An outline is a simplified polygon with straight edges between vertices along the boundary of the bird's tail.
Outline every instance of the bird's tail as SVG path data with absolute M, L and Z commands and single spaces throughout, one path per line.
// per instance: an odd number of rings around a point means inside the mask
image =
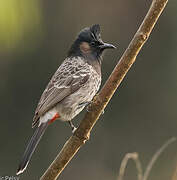
M 34 151 L 35 151 L 36 147 L 38 144 L 41 138 L 48 126 L 48 122 L 44 122 L 46 123 L 41 123 L 39 127 L 38 126 L 36 130 L 35 131 L 35 132 L 29 142 L 23 155 L 22 159 L 20 163 L 16 174 L 18 175 L 22 173 L 23 173 L 23 172 L 26 168 L 31 158 Z

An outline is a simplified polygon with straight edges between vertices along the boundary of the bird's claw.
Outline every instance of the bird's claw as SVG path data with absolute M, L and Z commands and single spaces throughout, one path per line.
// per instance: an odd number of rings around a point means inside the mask
M 77 128 L 73 125 L 72 121 L 68 121 L 69 124 L 72 130 L 73 135 L 74 133 L 75 132 Z
M 74 133 L 77 129 L 74 125 L 72 128 L 72 132 L 74 135 Z
M 89 112 L 90 112 L 89 107 L 89 105 L 86 106 L 86 111 Z
M 92 102 L 93 101 L 89 101 L 81 103 L 78 105 L 78 109 L 84 106 L 85 108 L 86 106 L 86 111 L 89 112 L 91 112 L 89 110 L 89 106 Z
M 86 101 L 88 102 L 83 102 L 79 104 L 77 108 L 79 109 L 80 108 L 84 106 L 85 107 L 86 105 L 86 107 L 90 105 L 91 103 L 91 101 Z

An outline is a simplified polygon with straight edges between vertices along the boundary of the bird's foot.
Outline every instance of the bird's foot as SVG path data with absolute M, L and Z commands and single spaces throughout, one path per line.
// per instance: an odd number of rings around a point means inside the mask
M 73 135 L 74 133 L 75 132 L 77 128 L 73 125 L 72 121 L 68 121 L 69 124 L 72 130 Z
M 78 109 L 84 106 L 85 107 L 86 107 L 87 112 L 91 112 L 89 110 L 89 105 L 93 102 L 91 101 L 87 101 L 82 103 L 81 103 L 78 105 Z
M 78 129 L 74 126 L 72 129 L 72 133 L 74 134 L 74 132 Z
M 79 109 L 80 108 L 84 106 L 85 107 L 86 105 L 86 107 L 91 104 L 91 101 L 85 101 L 87 102 L 83 102 L 79 104 L 77 108 Z
M 86 111 L 89 112 L 90 112 L 89 108 L 92 102 L 91 100 L 88 105 L 86 107 Z

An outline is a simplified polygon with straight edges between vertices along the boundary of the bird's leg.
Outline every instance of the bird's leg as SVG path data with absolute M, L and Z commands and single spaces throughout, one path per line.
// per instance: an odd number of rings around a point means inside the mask
M 73 125 L 73 124 L 71 120 L 69 121 L 68 122 L 72 130 L 72 133 L 74 133 L 77 128 Z

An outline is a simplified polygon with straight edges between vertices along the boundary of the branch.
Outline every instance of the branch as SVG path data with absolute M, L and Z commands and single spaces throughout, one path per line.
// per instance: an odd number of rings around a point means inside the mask
M 60 152 L 47 170 L 44 174 L 39 180 L 56 180 L 57 178 L 72 158 L 81 147 L 89 138 L 90 132 L 95 124 L 99 118 L 104 109 L 107 105 L 117 88 L 132 65 L 135 61 L 138 54 L 140 50 L 148 38 L 154 26 L 163 10 L 167 4 L 168 0 L 153 0 L 150 8 L 147 14 L 138 30 L 124 53 L 109 78 L 100 92 L 94 99 L 93 102 L 89 108 L 89 112 L 86 113 L 84 117 L 79 126 L 75 132 L 65 144 Z

